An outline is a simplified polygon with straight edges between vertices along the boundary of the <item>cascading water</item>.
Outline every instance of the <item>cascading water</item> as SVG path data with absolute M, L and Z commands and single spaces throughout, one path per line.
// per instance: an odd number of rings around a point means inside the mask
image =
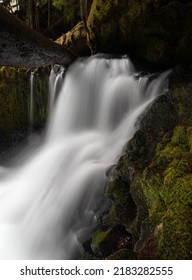
M 33 128 L 34 118 L 34 71 L 31 71 L 30 76 L 30 98 L 29 113 L 29 128 L 30 132 L 31 132 Z
M 85 239 L 97 223 L 95 214 L 100 205 L 103 191 L 108 179 L 105 172 L 112 164 L 116 163 L 125 145 L 135 132 L 137 119 L 152 101 L 156 97 L 164 92 L 168 72 L 163 73 L 151 81 L 146 76 L 138 78 L 128 58 L 116 59 L 110 59 L 93 57 L 75 62 L 67 71 L 63 80 L 60 92 L 58 95 L 58 81 L 60 82 L 61 72 L 56 76 L 53 70 L 49 81 L 52 86 L 51 113 L 44 143 L 20 166 L 7 171 L 6 175 L 1 175 L 0 180 L 0 259 L 63 259 L 78 258 L 81 248 L 81 241 Z M 53 106 L 55 95 L 59 96 Z
M 54 65 L 51 70 L 51 72 L 49 82 L 49 114 L 51 115 L 53 110 L 57 95 L 56 93 L 59 93 L 62 85 L 65 68 L 59 65 Z

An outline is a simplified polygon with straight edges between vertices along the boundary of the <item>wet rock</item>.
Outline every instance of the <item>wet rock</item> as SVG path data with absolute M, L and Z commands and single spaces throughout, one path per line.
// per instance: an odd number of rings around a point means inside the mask
M 138 130 L 133 137 L 118 162 L 115 170 L 105 192 L 106 198 L 110 199 L 111 204 L 102 222 L 107 227 L 107 231 L 99 230 L 98 233 L 98 245 L 109 233 L 111 228 L 121 224 L 128 230 L 131 235 L 133 245 L 131 250 L 122 248 L 114 248 L 113 252 L 108 251 L 108 247 L 97 245 L 95 253 L 100 254 L 100 258 L 117 259 L 122 257 L 124 259 L 134 258 L 141 259 L 191 259 L 191 254 L 192 250 L 191 245 L 191 221 L 192 217 L 191 206 L 192 205 L 191 196 L 192 174 L 191 176 L 192 152 L 192 117 L 191 113 L 192 103 L 192 85 L 190 75 L 191 74 L 178 65 L 173 71 L 170 78 L 170 90 L 166 95 L 160 96 L 148 109 L 141 117 L 139 121 L 140 125 Z M 105 250 L 108 252 L 105 256 Z
M 137 216 L 130 226 L 134 244 L 135 243 L 134 249 L 139 259 L 191 259 L 191 249 L 186 249 L 191 247 L 191 239 L 190 235 L 191 227 L 190 221 L 191 217 L 191 199 L 189 187 L 191 185 L 192 179 L 190 168 L 191 164 L 191 131 L 192 117 L 191 119 L 192 94 L 191 83 L 184 83 L 176 86 L 171 85 L 171 89 L 167 96 L 160 97 L 152 107 L 146 113 L 141 121 L 140 129 L 135 135 L 128 145 L 126 153 L 127 162 L 120 160 L 118 172 L 125 174 L 127 169 L 127 176 L 129 177 L 130 191 L 137 208 Z M 130 177 L 129 167 L 133 167 L 135 174 Z M 142 146 L 146 147 L 144 157 Z M 141 138 L 145 139 L 144 143 Z
M 116 225 L 115 227 L 107 229 L 108 230 L 99 231 L 99 232 L 95 234 L 95 236 L 92 241 L 92 248 L 95 253 L 101 255 L 102 257 L 106 257 L 110 255 L 116 251 L 121 249 L 124 248 L 128 248 L 130 249 L 132 245 L 132 240 L 131 236 L 126 230 L 124 226 L 120 225 Z
M 30 71 L 26 69 L 22 68 L 4 67 L 0 67 L 0 131 L 1 135 L 8 135 L 12 134 L 16 131 L 18 132 L 27 133 L 29 128 L 29 119 L 30 97 Z M 42 68 L 34 70 L 34 122 L 33 124 L 34 128 L 41 128 L 45 123 L 46 118 L 47 114 L 47 105 L 48 101 L 47 96 L 49 71 L 51 70 L 46 68 Z

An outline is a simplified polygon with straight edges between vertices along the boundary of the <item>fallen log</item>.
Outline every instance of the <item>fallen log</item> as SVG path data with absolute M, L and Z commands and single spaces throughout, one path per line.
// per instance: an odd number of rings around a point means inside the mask
M 71 63 L 77 57 L 73 54 L 63 46 L 60 45 L 48 39 L 41 34 L 32 29 L 26 25 L 20 20 L 3 7 L 0 4 L 0 65 L 7 66 L 21 67 L 32 68 L 45 66 L 55 64 L 67 65 Z

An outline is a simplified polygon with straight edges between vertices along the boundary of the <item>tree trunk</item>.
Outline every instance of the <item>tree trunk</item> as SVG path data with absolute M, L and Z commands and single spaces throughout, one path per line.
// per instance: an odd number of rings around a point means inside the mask
M 28 0 L 27 4 L 28 4 L 27 6 L 26 19 L 25 23 L 32 28 L 33 28 L 33 0 Z
M 47 27 L 47 29 L 50 25 L 51 19 L 51 1 L 49 0 L 47 0 L 48 16 Z
M 66 65 L 72 62 L 76 57 L 68 50 L 64 47 L 44 37 L 44 36 L 27 26 L 21 21 L 0 5 L 0 65 L 8 66 L 23 67 L 31 68 L 35 67 L 39 67 L 54 64 L 59 64 Z

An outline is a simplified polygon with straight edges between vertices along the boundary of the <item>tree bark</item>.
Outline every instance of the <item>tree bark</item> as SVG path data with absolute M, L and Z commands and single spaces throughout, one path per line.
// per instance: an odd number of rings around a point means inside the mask
M 68 50 L 64 47 L 46 38 L 41 34 L 27 26 L 21 21 L 7 10 L 0 5 L 0 65 L 7 66 L 21 67 L 32 68 L 50 65 L 55 64 L 67 65 L 71 63 L 76 57 Z
M 33 0 L 28 0 L 27 3 L 27 7 L 26 18 L 25 23 L 32 28 L 33 28 Z

